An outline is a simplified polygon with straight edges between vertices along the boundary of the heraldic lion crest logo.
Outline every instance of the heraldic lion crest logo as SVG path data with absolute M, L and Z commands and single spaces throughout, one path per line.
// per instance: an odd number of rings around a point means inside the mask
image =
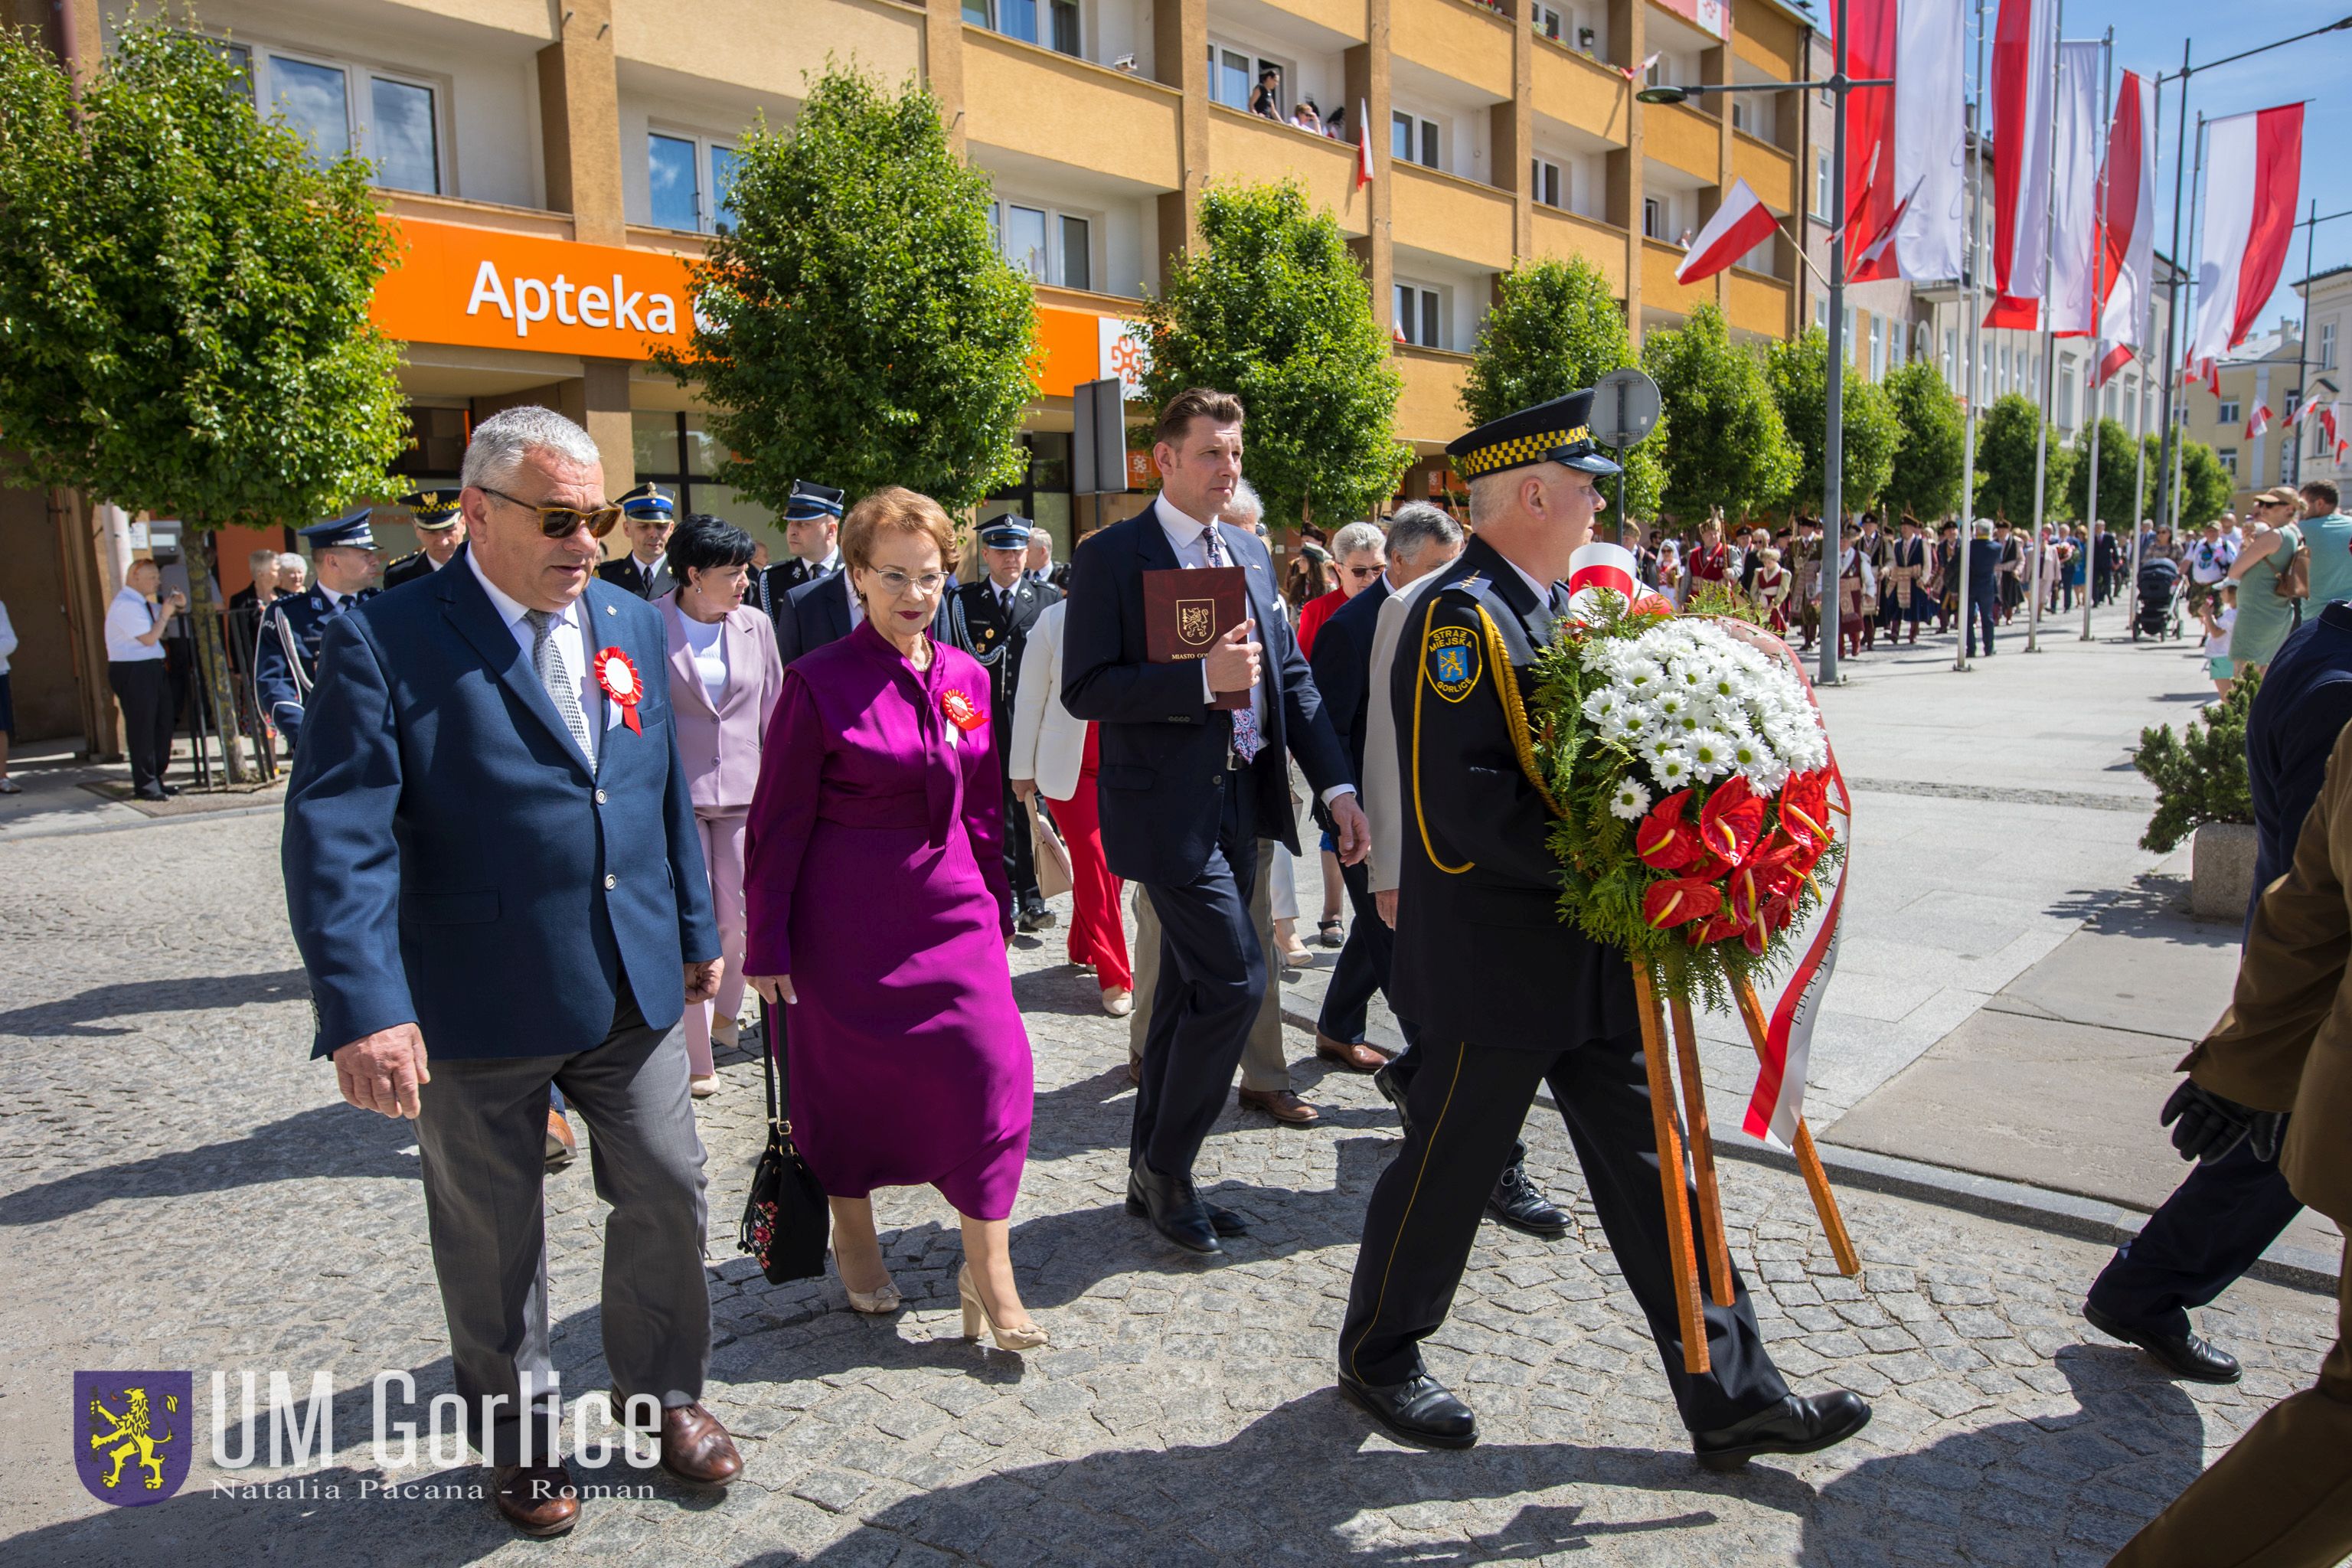
M 75 1375 L 75 1463 L 85 1488 L 102 1501 L 120 1506 L 140 1506 L 165 1500 L 179 1489 L 189 1470 L 188 1417 L 192 1413 L 192 1372 L 77 1372 Z

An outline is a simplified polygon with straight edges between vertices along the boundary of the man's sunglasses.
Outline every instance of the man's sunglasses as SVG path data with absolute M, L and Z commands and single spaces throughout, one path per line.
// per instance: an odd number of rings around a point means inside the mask
M 530 503 L 489 486 L 477 486 L 487 494 L 536 513 L 545 536 L 551 539 L 566 539 L 584 524 L 593 537 L 601 539 L 609 534 L 624 514 L 618 505 L 608 503 L 592 510 Z
M 1339 569 L 1352 579 L 1359 581 L 1368 581 L 1381 574 L 1385 569 L 1381 564 L 1369 566 L 1344 566 Z

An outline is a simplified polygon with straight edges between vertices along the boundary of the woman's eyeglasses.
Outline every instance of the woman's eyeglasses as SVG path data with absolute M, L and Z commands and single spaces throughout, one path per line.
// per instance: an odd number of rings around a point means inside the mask
M 543 533 L 550 539 L 566 539 L 584 524 L 593 537 L 603 539 L 616 525 L 623 514 L 620 506 L 610 503 L 590 510 L 566 507 L 530 503 L 491 487 L 476 486 L 486 493 L 514 505 L 537 513 Z
M 935 571 L 913 576 L 893 569 L 873 568 L 870 573 L 887 594 L 894 597 L 903 597 L 910 587 L 918 588 L 925 596 L 935 595 L 943 589 L 949 580 L 947 573 Z

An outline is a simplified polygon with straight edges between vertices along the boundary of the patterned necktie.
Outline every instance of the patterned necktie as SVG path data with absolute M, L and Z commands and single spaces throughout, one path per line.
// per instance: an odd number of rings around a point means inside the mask
M 580 704 L 576 685 L 567 670 L 561 649 L 552 642 L 553 614 L 532 608 L 524 614 L 534 633 L 532 654 L 534 667 L 557 711 L 591 764 L 595 761 L 586 719 Z
M 1264 742 L 1253 704 L 1232 710 L 1233 731 L 1232 742 L 1235 752 L 1244 764 L 1251 763 L 1262 749 Z M 1223 567 L 1231 564 L 1215 524 L 1212 523 L 1202 531 L 1202 540 L 1210 567 Z

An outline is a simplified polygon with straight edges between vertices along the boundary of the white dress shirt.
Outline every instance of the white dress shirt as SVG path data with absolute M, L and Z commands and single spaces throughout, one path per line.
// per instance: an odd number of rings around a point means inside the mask
M 561 612 L 551 615 L 550 637 L 567 673 L 575 680 L 582 712 L 586 718 L 590 741 L 584 748 L 592 768 L 596 761 L 595 743 L 601 728 L 623 721 L 621 705 L 610 704 L 602 727 L 597 722 L 601 694 L 592 668 L 586 626 L 589 608 L 585 593 Z M 537 675 L 531 658 L 538 637 L 527 616 L 530 607 L 505 593 L 488 578 L 471 551 L 466 554 L 471 572 L 524 653 L 525 664 Z
M 110 602 L 104 623 L 104 637 L 109 662 L 134 662 L 163 659 L 166 656 L 160 637 L 149 644 L 139 641 L 165 618 L 163 610 L 126 584 Z
M 1207 567 L 1213 563 L 1203 537 L 1209 525 L 1181 511 L 1163 494 L 1159 498 L 1156 515 L 1181 566 L 1191 568 Z M 1269 738 L 1265 682 L 1261 679 L 1249 689 L 1250 708 L 1257 721 L 1260 735 Z M 1340 795 L 1356 793 L 1353 784 L 1342 784 L 1323 791 L 1320 797 L 1327 806 Z M 1204 701 L 1213 703 L 1217 694 L 1210 685 L 1205 658 L 1202 662 Z M 1229 547 L 1223 550 L 1228 563 L 1239 565 Z M 1268 641 L 1261 627 L 1257 638 L 1261 645 Z M 1281 613 L 1277 595 L 1277 614 Z

